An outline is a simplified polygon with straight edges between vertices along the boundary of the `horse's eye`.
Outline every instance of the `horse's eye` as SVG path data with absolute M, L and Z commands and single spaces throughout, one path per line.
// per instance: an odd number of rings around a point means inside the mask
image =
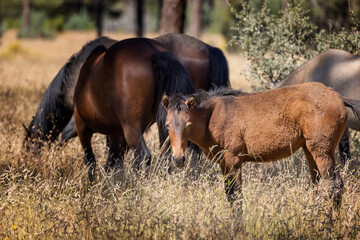
M 187 123 L 186 126 L 186 128 L 189 128 L 193 125 L 191 123 Z
M 170 128 L 170 127 L 167 123 L 165 126 L 168 131 Z

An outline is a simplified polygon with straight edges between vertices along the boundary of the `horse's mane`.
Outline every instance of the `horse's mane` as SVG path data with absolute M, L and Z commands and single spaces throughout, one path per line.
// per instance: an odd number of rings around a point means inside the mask
M 28 130 L 32 132 L 35 136 L 45 141 L 50 134 L 53 141 L 59 134 L 68 122 L 73 114 L 73 104 L 72 97 L 78 77 L 78 75 L 82 65 L 97 46 L 102 45 L 108 45 L 116 41 L 105 37 L 100 37 L 84 45 L 80 51 L 71 56 L 67 62 L 60 70 L 50 84 L 43 97 L 37 110 L 36 114 L 33 118 L 28 127 Z
M 152 63 L 156 85 L 155 86 L 157 95 L 155 99 L 159 103 L 156 117 L 156 121 L 158 126 L 159 131 L 160 139 L 165 139 L 167 134 L 167 130 L 165 125 L 166 113 L 166 109 L 162 106 L 161 101 L 161 95 L 165 93 L 170 96 L 174 94 L 179 93 L 186 95 L 191 94 L 195 92 L 195 88 L 191 79 L 185 68 L 183 66 L 173 55 L 167 52 L 162 52 L 158 51 L 152 55 Z

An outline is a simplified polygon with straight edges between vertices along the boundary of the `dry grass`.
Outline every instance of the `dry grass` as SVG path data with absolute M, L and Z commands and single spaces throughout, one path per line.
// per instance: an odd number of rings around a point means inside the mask
M 194 174 L 190 168 L 169 175 L 158 162 L 158 144 L 155 129 L 151 129 L 146 138 L 154 157 L 152 166 L 153 172 L 148 178 L 132 170 L 132 153 L 127 154 L 125 168 L 121 175 L 105 176 L 101 167 L 106 159 L 104 137 L 97 135 L 93 141 L 99 165 L 96 184 L 89 185 L 82 158 L 83 154 L 77 139 L 72 140 L 64 147 L 47 149 L 38 159 L 22 153 L 23 130 L 20 123 L 28 123 L 35 111 L 48 84 L 73 52 L 77 51 L 86 41 L 94 37 L 94 33 L 65 33 L 53 41 L 39 40 L 20 40 L 15 52 L 11 45 L 15 40 L 14 33 L 9 32 L 5 35 L 0 51 L 0 127 L 0 239 L 180 239 L 360 239 L 360 184 L 359 163 L 356 158 L 340 169 L 345 185 L 342 204 L 339 211 L 333 211 L 324 191 L 311 187 L 306 161 L 300 154 L 288 159 L 271 164 L 245 164 L 243 174 L 243 190 L 244 194 L 243 215 L 239 214 L 237 207 L 230 208 L 224 193 L 222 179 L 217 166 L 206 161 L 201 169 L 201 174 Z M 246 62 L 239 60 L 242 56 L 229 54 L 230 67 L 239 71 L 246 66 Z M 237 73 L 232 72 L 232 86 L 247 88 L 247 83 L 240 81 L 235 81 Z M 128 37 L 121 34 L 111 36 L 119 39 Z

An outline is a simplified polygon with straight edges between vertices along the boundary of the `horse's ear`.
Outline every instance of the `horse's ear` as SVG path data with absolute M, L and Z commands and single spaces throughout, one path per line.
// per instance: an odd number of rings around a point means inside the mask
M 166 108 L 164 109 L 168 109 L 169 102 L 169 98 L 166 94 L 165 92 L 162 97 L 162 105 Z
M 34 131 L 29 128 L 27 128 L 23 123 L 22 125 L 26 133 L 26 136 L 29 138 L 33 138 L 35 134 L 34 135 Z
M 185 103 L 188 107 L 189 110 L 193 108 L 195 105 L 195 101 L 194 97 L 192 97 L 188 98 L 185 102 Z
M 22 125 L 26 133 L 26 134 L 27 137 L 31 137 L 31 130 L 30 132 L 29 128 L 27 128 L 23 123 Z

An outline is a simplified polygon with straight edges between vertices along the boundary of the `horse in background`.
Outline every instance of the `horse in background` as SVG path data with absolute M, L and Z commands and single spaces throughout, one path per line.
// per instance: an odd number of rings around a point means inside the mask
M 200 146 L 209 159 L 218 162 L 225 177 L 225 188 L 228 200 L 232 202 L 236 196 L 241 195 L 241 170 L 243 162 L 265 162 L 278 160 L 290 156 L 300 148 L 302 148 L 308 161 L 312 182 L 317 183 L 320 177 L 327 183 L 330 192 L 336 204 L 340 203 L 343 184 L 340 176 L 336 169 L 334 155 L 336 147 L 346 127 L 347 115 L 346 106 L 360 114 L 360 101 L 344 98 L 336 92 L 320 83 L 305 83 L 279 89 L 250 94 L 244 93 L 240 91 L 223 88 L 208 92 L 201 91 L 189 96 L 178 94 L 169 97 L 165 94 L 162 98 L 162 103 L 167 111 L 166 124 L 168 128 L 174 162 L 178 166 L 184 166 L 184 153 L 188 140 Z
M 320 82 L 332 88 L 343 96 L 355 99 L 360 99 L 360 56 L 356 55 L 340 50 L 330 49 L 318 55 L 294 71 L 272 89 L 277 89 L 286 86 L 307 82 Z M 360 131 L 360 121 L 351 110 L 348 110 L 348 115 L 347 126 L 343 136 L 339 144 L 339 150 L 342 163 L 345 163 L 346 158 L 351 158 L 349 142 L 349 128 Z
M 105 37 L 101 37 L 85 44 L 81 50 L 73 55 L 66 64 L 62 67 L 49 86 L 44 95 L 34 117 L 26 129 L 26 136 L 24 140 L 24 145 L 28 148 L 36 152 L 47 142 L 53 142 L 57 140 L 63 143 L 72 138 L 77 136 L 73 115 L 74 110 L 73 97 L 75 88 L 79 75 L 81 67 L 92 52 L 96 47 L 101 46 L 108 48 L 119 41 Z M 230 85 L 227 62 L 221 50 L 211 46 L 197 39 L 184 34 L 167 34 L 154 39 L 161 44 L 176 57 L 185 68 L 194 82 L 195 87 L 207 90 L 217 87 Z M 162 144 L 167 137 L 166 133 L 166 129 L 162 129 L 161 133 L 165 133 L 160 138 Z
M 85 152 L 85 162 L 88 168 L 90 181 L 94 181 L 96 161 L 91 146 L 91 136 L 96 132 L 109 136 L 109 153 L 105 168 L 107 172 L 114 167 L 122 168 L 125 151 L 129 149 L 135 149 L 134 154 L 139 167 L 145 161 L 146 169 L 149 169 L 151 156 L 142 134 L 156 121 L 166 116 L 160 111 L 162 93 L 170 94 L 177 93 L 190 94 L 196 91 L 193 82 L 182 64 L 156 40 L 142 38 L 133 38 L 118 42 L 107 49 L 102 46 L 97 47 L 82 66 L 74 94 L 74 118 L 78 135 L 82 146 Z M 206 85 L 207 79 L 201 78 L 197 84 Z M 160 123 L 159 132 L 163 129 Z

